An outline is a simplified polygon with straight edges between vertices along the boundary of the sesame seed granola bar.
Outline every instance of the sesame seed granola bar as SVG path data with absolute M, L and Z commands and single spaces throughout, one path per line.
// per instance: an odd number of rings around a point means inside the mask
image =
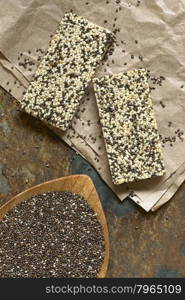
M 22 109 L 28 113 L 46 122 L 55 127 L 65 130 L 67 129 L 74 114 L 95 72 L 106 51 L 113 40 L 113 34 L 109 31 L 94 24 L 83 18 L 72 13 L 66 13 L 60 23 L 55 35 L 51 39 L 49 46 L 36 72 L 33 80 L 30 84 L 27 91 L 20 104 Z
M 105 141 L 109 164 L 113 182 L 115 184 L 150 178 L 153 176 L 161 176 L 165 173 L 164 164 L 157 125 L 153 110 L 152 101 L 149 94 L 148 73 L 144 68 L 114 75 L 107 75 L 100 78 L 94 78 L 94 86 L 99 112 L 100 120 Z

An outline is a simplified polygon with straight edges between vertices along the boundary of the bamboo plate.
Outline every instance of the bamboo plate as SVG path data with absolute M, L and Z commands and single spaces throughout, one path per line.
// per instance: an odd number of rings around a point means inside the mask
M 40 184 L 28 189 L 14 197 L 6 203 L 0 208 L 0 221 L 8 211 L 19 203 L 36 195 L 52 191 L 68 191 L 73 192 L 82 196 L 86 199 L 89 205 L 97 214 L 98 219 L 101 224 L 104 237 L 105 247 L 104 260 L 101 267 L 100 271 L 97 277 L 101 278 L 105 277 L 107 271 L 109 259 L 109 238 L 108 229 L 105 217 L 100 200 L 95 187 L 92 181 L 89 176 L 85 175 L 72 175 L 63 177 L 46 182 Z

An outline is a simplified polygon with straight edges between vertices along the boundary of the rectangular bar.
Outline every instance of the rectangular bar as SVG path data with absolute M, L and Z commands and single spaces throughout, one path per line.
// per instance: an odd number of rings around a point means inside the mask
M 155 176 L 161 176 L 165 173 L 164 164 L 157 125 L 153 110 L 152 101 L 149 94 L 148 73 L 145 69 L 138 69 L 115 75 L 109 75 L 94 79 L 94 86 L 102 129 L 105 141 L 109 164 L 113 182 L 115 184 L 120 184 L 126 182 L 131 182 L 136 180 L 145 179 Z
M 36 72 L 33 80 L 30 84 L 26 93 L 20 103 L 22 109 L 28 113 L 46 122 L 55 127 L 65 130 L 67 129 L 74 114 L 95 72 L 107 49 L 113 40 L 113 36 L 111 32 L 94 24 L 83 18 L 72 13 L 66 13 L 59 25 L 58 29 L 50 42 L 49 46 Z

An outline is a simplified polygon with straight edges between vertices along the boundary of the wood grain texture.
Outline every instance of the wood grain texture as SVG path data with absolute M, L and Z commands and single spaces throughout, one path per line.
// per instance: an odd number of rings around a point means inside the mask
M 104 258 L 98 277 L 101 278 L 105 277 L 107 271 L 109 259 L 109 238 L 107 225 L 104 213 L 101 204 L 100 200 L 95 187 L 92 181 L 89 176 L 85 175 L 70 175 L 72 176 L 67 176 L 57 179 L 42 183 L 24 191 L 11 199 L 0 208 L 0 221 L 8 211 L 14 207 L 19 203 L 28 199 L 35 195 L 53 191 L 69 191 L 80 195 L 84 197 L 88 203 L 91 208 L 97 213 L 97 217 L 102 227 L 103 235 L 104 235 L 105 249 Z

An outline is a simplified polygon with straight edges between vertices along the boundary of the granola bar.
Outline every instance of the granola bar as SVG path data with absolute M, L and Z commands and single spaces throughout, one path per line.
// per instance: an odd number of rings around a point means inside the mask
M 107 75 L 100 78 L 94 78 L 94 86 L 99 112 L 100 120 L 105 141 L 109 164 L 113 182 L 115 184 L 150 178 L 153 176 L 162 176 L 165 171 L 159 135 L 156 121 L 153 109 L 152 101 L 149 94 L 148 73 L 145 69 L 138 69 L 115 75 Z
M 113 36 L 111 32 L 94 24 L 83 18 L 72 13 L 66 13 L 60 23 L 55 35 L 51 39 L 49 46 L 36 72 L 33 80 L 30 84 L 27 91 L 20 104 L 22 109 L 28 113 L 46 122 L 55 127 L 65 130 L 67 129 L 74 114 L 94 74 L 108 47 L 113 42 Z

